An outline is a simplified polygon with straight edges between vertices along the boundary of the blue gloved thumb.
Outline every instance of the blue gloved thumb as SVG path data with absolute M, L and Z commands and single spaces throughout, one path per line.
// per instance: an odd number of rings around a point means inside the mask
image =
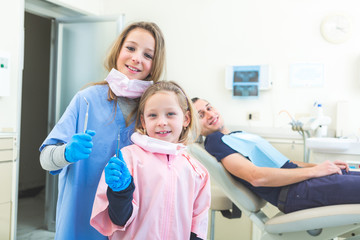
M 92 150 L 93 145 L 92 138 L 95 134 L 95 131 L 89 130 L 87 130 L 86 133 L 78 133 L 72 136 L 71 140 L 66 144 L 65 151 L 65 159 L 70 162 L 77 162 L 77 161 L 82 159 L 86 159 L 89 157 Z
M 95 136 L 96 132 L 93 130 L 86 130 L 85 133 L 90 135 L 91 137 Z
M 131 176 L 129 171 L 120 151 L 119 158 L 115 157 L 112 157 L 109 161 L 105 168 L 105 180 L 108 185 L 112 190 L 117 192 L 125 189 L 130 185 L 131 181 Z

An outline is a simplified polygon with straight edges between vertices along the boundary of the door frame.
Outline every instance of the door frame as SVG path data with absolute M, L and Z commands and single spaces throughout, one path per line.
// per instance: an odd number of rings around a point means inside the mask
M 57 18 L 52 21 L 52 36 L 51 59 L 49 91 L 48 128 L 48 132 L 49 134 L 60 118 L 62 114 L 60 107 L 61 89 L 61 76 L 62 72 L 57 70 L 62 68 L 61 64 L 62 52 L 62 32 L 61 24 L 84 23 L 117 22 L 117 34 L 121 33 L 124 23 L 124 15 L 114 15 L 110 16 L 90 16 L 68 17 Z M 48 174 L 46 178 L 45 203 L 45 225 L 49 231 L 55 231 L 56 207 L 58 192 L 58 175 L 52 175 Z
M 53 94 L 56 94 L 56 88 L 53 86 L 56 79 L 53 78 L 56 77 L 56 66 L 53 61 L 56 60 L 57 50 L 56 46 L 57 42 L 56 32 L 57 32 L 55 21 L 56 18 L 75 17 L 84 16 L 84 14 L 46 1 L 32 0 L 25 0 L 25 4 L 24 11 L 43 18 L 49 19 L 51 20 L 50 53 L 49 76 L 49 99 L 47 132 L 49 133 L 51 130 L 50 125 L 50 121 L 52 114 L 50 111 L 52 111 L 52 104 L 54 104 L 53 98 Z M 50 194 L 47 188 L 53 187 L 55 182 L 57 182 L 57 178 L 48 175 L 47 173 L 45 186 L 46 190 L 45 203 L 45 214 L 44 223 L 47 229 L 51 231 L 55 231 L 55 224 L 56 204 L 53 210 L 47 211 L 47 207 L 55 204 L 51 202 L 53 197 L 53 193 Z M 12 231 L 12 235 L 15 240 L 17 233 L 17 217 L 18 213 L 17 209 L 18 203 L 18 197 L 16 194 L 15 203 L 15 217 L 13 218 Z M 17 167 L 16 181 L 19 182 L 19 162 L 17 162 Z M 26 40 L 22 39 L 21 45 L 25 46 L 25 41 Z M 25 49 L 23 46 L 22 58 L 24 57 L 24 53 Z M 15 192 L 18 193 L 18 187 L 16 186 Z M 21 118 L 19 124 L 21 127 Z M 55 185 L 55 189 L 57 190 L 57 185 Z M 21 113 L 21 105 L 19 110 Z M 52 183 L 48 185 L 48 181 Z M 54 221 L 50 220 L 54 217 Z M 55 197 L 57 200 L 57 194 Z
M 49 76 L 49 100 L 47 132 L 50 133 L 50 132 L 60 117 L 58 113 L 56 105 L 58 95 L 58 78 L 60 73 L 57 70 L 59 66 L 58 60 L 59 32 L 59 24 L 66 23 L 96 22 L 117 21 L 118 33 L 120 32 L 124 24 L 125 18 L 123 14 L 106 16 L 87 16 L 82 13 L 75 10 L 51 3 L 47 1 L 33 0 L 25 0 L 25 11 L 44 18 L 51 19 L 51 32 Z M 53 175 L 47 174 L 46 178 L 45 193 L 45 209 L 44 224 L 49 231 L 55 231 L 56 208 L 58 188 L 58 177 Z M 16 237 L 17 225 L 17 204 L 18 200 L 16 194 L 15 210 L 13 222 L 12 235 Z M 24 38 L 21 43 L 24 47 Z M 17 169 L 19 169 L 19 164 L 17 161 Z M 17 183 L 19 178 L 17 171 Z M 18 191 L 17 185 L 14 191 Z M 24 56 L 24 52 L 22 52 L 22 56 Z

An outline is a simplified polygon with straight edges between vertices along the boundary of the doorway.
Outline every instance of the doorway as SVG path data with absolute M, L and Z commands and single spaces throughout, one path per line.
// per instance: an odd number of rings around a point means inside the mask
M 123 16 L 93 17 L 83 15 L 76 11 L 43 1 L 25 0 L 25 9 L 24 68 L 23 75 L 20 141 L 18 203 L 17 226 L 17 239 L 53 239 L 55 228 L 57 193 L 57 178 L 42 169 L 39 160 L 40 153 L 38 149 L 62 114 L 64 110 L 61 106 L 66 106 L 76 92 L 89 81 L 98 81 L 104 78 L 105 68 L 98 67 L 103 65 L 103 57 L 121 29 L 123 22 Z M 34 225 L 26 230 L 22 226 L 28 226 L 25 220 Z M 78 43 L 77 36 L 85 38 Z M 71 85 L 67 88 L 63 87 L 70 81 Z M 91 56 L 85 55 L 84 52 L 93 54 Z M 75 63 L 68 67 L 69 62 Z M 26 236 L 20 235 L 26 231 Z
M 19 170 L 17 232 L 17 239 L 29 239 L 30 234 L 35 234 L 32 232 L 45 229 L 44 222 L 44 199 L 46 180 L 46 173 L 40 165 L 39 158 L 39 148 L 41 144 L 47 136 L 49 92 L 50 57 L 51 39 L 51 19 L 42 17 L 26 12 L 25 11 L 24 22 L 24 62 L 22 90 L 21 124 L 20 143 Z

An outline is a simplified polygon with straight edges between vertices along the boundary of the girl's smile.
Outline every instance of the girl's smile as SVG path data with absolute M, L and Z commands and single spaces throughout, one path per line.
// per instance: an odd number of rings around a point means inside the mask
M 188 114 L 185 115 L 180 107 L 175 93 L 166 91 L 158 92 L 149 98 L 146 102 L 143 116 L 141 116 L 141 122 L 144 129 L 146 129 L 147 135 L 154 138 L 174 143 L 178 143 L 180 135 L 184 127 L 186 127 L 189 123 L 189 118 Z
M 151 73 L 152 62 L 155 49 L 155 40 L 151 34 L 146 30 L 139 28 L 134 28 L 128 35 L 125 40 L 121 49 L 116 63 L 117 67 L 117 70 L 121 72 L 126 75 L 130 79 L 134 79 L 143 80 L 147 78 Z

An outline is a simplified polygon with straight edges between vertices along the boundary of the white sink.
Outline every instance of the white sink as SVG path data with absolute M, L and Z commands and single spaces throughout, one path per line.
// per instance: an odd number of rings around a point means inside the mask
M 358 139 L 351 139 L 329 138 L 309 138 L 306 140 L 306 144 L 309 149 L 316 152 L 333 153 L 355 154 L 360 154 L 360 143 Z

